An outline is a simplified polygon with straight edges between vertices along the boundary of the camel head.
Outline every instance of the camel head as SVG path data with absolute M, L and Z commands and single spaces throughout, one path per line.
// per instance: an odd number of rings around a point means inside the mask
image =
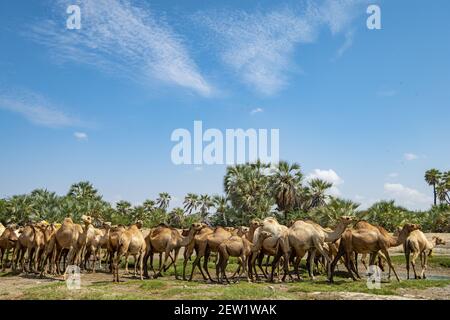
M 434 237 L 433 235 L 432 240 L 435 241 L 436 245 L 446 245 L 446 243 L 442 238 L 435 236 Z
M 103 222 L 102 225 L 104 229 L 108 230 L 110 229 L 112 224 L 110 223 L 112 222 Z
M 349 216 L 341 216 L 339 219 L 339 221 L 345 224 L 345 225 L 349 225 L 350 224 L 354 221 L 353 217 Z
M 72 218 L 68 217 L 66 217 L 63 222 L 63 224 L 73 224 L 73 222 Z
M 415 230 L 420 230 L 421 228 L 422 227 L 418 224 L 412 224 L 408 223 L 404 225 L 401 232 L 406 232 L 408 234 Z
M 86 215 L 82 215 L 81 218 L 82 221 L 87 225 L 92 223 L 92 217 Z
M 143 227 L 143 221 L 141 220 L 137 220 L 135 224 L 139 230 L 140 229 Z
M 262 225 L 262 221 L 258 219 L 255 219 L 251 220 L 250 224 L 250 228 L 254 228 L 255 229 L 261 226 Z
M 192 223 L 191 228 L 193 229 L 197 232 L 204 228 L 204 224 L 202 223 Z
M 244 226 L 240 226 L 239 228 L 238 226 L 237 235 L 241 236 L 246 235 L 249 231 L 250 230 L 249 227 Z
M 271 237 L 272 235 L 271 233 L 266 231 L 262 231 L 259 235 L 260 239 L 262 238 L 264 240 L 267 238 Z

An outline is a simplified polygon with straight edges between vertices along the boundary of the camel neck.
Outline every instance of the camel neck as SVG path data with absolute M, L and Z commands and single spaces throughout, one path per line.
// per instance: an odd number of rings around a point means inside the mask
M 333 231 L 330 231 L 324 230 L 324 232 L 326 235 L 325 243 L 326 242 L 333 242 L 340 238 L 342 234 L 345 231 L 346 227 L 346 226 L 343 222 L 339 223 Z

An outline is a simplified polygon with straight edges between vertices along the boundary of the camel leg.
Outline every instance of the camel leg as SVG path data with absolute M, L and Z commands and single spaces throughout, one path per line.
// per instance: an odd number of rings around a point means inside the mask
M 215 282 L 215 280 L 213 280 L 209 272 L 208 267 L 208 262 L 210 254 L 210 250 L 211 249 L 207 248 L 205 253 L 204 258 L 203 266 L 208 277 L 211 282 Z
M 388 265 L 392 270 L 393 271 L 396 278 L 399 283 L 400 281 L 400 280 L 395 269 L 392 264 L 390 257 L 390 256 L 387 249 L 382 249 L 382 252 L 385 256 L 388 263 Z
M 423 253 L 422 251 L 423 258 L 422 267 L 422 271 L 421 273 L 422 279 L 426 279 L 426 275 L 425 273 L 427 268 L 428 256 L 425 251 Z
M 411 259 L 411 265 L 413 269 L 415 279 L 419 279 L 420 277 L 417 275 L 415 265 L 416 267 L 416 260 L 419 254 L 418 252 L 413 252 L 413 255 Z
M 181 248 L 176 248 L 174 254 L 173 262 L 175 275 L 175 279 L 178 280 L 179 280 L 176 267 L 176 262 L 180 249 Z

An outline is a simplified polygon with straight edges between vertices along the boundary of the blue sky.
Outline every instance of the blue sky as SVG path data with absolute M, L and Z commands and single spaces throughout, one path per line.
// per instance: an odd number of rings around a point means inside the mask
M 318 176 L 335 183 L 334 193 L 367 206 L 380 199 L 393 199 L 412 209 L 428 208 L 431 202 L 431 190 L 423 180 L 423 173 L 430 167 L 449 170 L 448 125 L 450 117 L 450 41 L 450 3 L 446 1 L 370 1 L 381 6 L 382 30 L 368 30 L 366 25 L 368 1 L 357 0 L 337 1 L 205 1 L 33 1 L 17 0 L 0 2 L 0 135 L 0 196 L 4 197 L 43 188 L 64 194 L 72 182 L 90 180 L 110 202 L 127 199 L 136 204 L 163 191 L 173 194 L 175 206 L 180 204 L 186 192 L 221 193 L 225 166 L 175 166 L 171 160 L 171 133 L 179 127 L 193 131 L 193 121 L 202 120 L 204 128 L 230 129 L 275 128 L 280 130 L 280 158 L 300 164 L 308 177 Z M 81 5 L 82 30 L 67 30 L 65 10 L 69 4 Z

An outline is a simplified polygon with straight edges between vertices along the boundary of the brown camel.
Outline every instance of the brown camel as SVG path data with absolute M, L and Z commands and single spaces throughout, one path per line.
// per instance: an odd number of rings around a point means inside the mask
M 328 268 L 327 272 L 329 277 L 331 272 L 331 260 L 328 254 L 324 249 L 324 243 L 333 242 L 340 238 L 342 234 L 346 229 L 349 224 L 353 222 L 352 217 L 341 216 L 338 224 L 334 230 L 326 229 L 315 223 L 302 221 L 296 221 L 289 229 L 288 234 L 289 244 L 296 258 L 294 265 L 294 269 L 297 274 L 298 279 L 300 279 L 299 266 L 301 260 L 306 253 L 311 250 L 308 261 L 308 272 L 311 279 L 314 280 L 314 260 L 316 249 L 326 259 Z
M 13 256 L 13 270 L 16 270 L 18 265 L 21 264 L 22 268 L 22 272 L 33 272 L 38 269 L 38 265 L 40 256 L 45 245 L 44 239 L 44 235 L 43 231 L 46 226 L 46 223 L 40 222 L 35 224 L 31 223 L 26 226 L 16 242 L 16 246 L 15 251 L 16 256 L 17 257 Z M 25 267 L 28 261 L 28 269 Z M 34 263 L 34 269 L 33 266 L 33 261 Z
M 178 276 L 176 268 L 176 262 L 181 246 L 182 248 L 193 244 L 195 235 L 205 226 L 201 223 L 193 223 L 187 232 L 189 234 L 184 235 L 175 229 L 167 226 L 161 225 L 149 234 L 146 241 L 149 245 L 146 256 L 145 265 L 147 265 L 147 259 L 155 253 L 164 253 L 164 260 L 157 273 L 154 270 L 154 278 L 162 275 L 162 269 L 167 270 L 173 263 L 174 267 L 175 277 L 178 280 Z M 167 261 L 170 257 L 172 261 L 168 267 L 167 265 Z M 171 255 L 171 251 L 175 251 L 173 257 Z
M 109 240 L 107 246 L 108 255 L 108 259 L 107 259 L 110 269 L 110 271 L 112 271 L 113 263 L 114 258 L 117 253 L 119 245 L 119 240 L 122 233 L 126 230 L 125 226 L 121 225 L 117 226 L 115 226 L 111 227 L 109 235 Z
M 247 261 L 251 253 L 257 254 L 261 247 L 264 240 L 265 239 L 272 236 L 270 232 L 261 231 L 255 244 L 253 244 L 243 236 L 233 236 L 225 240 L 219 245 L 218 250 L 219 259 L 216 265 L 216 274 L 218 282 L 222 283 L 224 277 L 228 284 L 229 281 L 226 275 L 226 267 L 230 256 L 238 258 L 239 268 L 241 271 L 238 276 L 239 278 L 243 272 L 247 272 L 247 281 L 251 281 L 247 267 Z M 221 275 L 219 278 L 219 272 Z
M 56 271 L 59 275 L 61 273 L 59 261 L 63 250 L 67 250 L 68 262 L 71 265 L 74 261 L 79 248 L 79 239 L 82 229 L 80 225 L 74 223 L 70 217 L 64 218 L 64 220 L 60 228 L 56 230 L 55 237 L 55 253 L 53 257 L 53 265 L 56 266 Z
M 5 271 L 7 263 L 8 263 L 8 257 L 10 249 L 14 249 L 18 240 L 18 238 L 16 234 L 14 229 L 11 227 L 7 227 L 2 233 L 0 237 L 0 264 L 2 268 L 2 271 Z M 3 257 L 5 257 L 5 261 L 4 262 Z
M 447 243 L 445 241 L 438 237 L 433 236 L 431 241 L 429 241 L 421 230 L 413 230 L 409 235 L 403 245 L 406 259 L 407 279 L 410 279 L 410 261 L 412 266 L 414 274 L 415 279 L 426 279 L 425 273 L 427 266 L 428 257 L 432 255 L 433 249 L 438 245 L 444 245 Z M 416 260 L 420 254 L 421 264 L 422 270 L 420 275 L 418 276 L 416 272 L 415 264 Z M 412 252 L 412 257 L 410 260 L 410 255 Z
M 189 245 L 185 247 L 184 253 L 183 272 L 183 280 L 186 280 L 185 274 L 186 266 L 192 255 L 194 251 L 195 250 L 198 256 L 199 246 L 202 240 L 206 235 L 211 234 L 215 231 L 211 228 L 205 225 L 204 225 L 202 229 L 194 236 L 194 241 L 192 241 Z M 207 278 L 202 269 L 200 268 L 201 273 L 204 279 L 206 280 Z
M 212 278 L 209 272 L 208 267 L 208 260 L 211 252 L 217 252 L 219 245 L 225 240 L 232 236 L 231 232 L 222 227 L 215 228 L 213 233 L 204 235 L 203 237 L 197 239 L 198 248 L 197 255 L 193 263 L 190 277 L 188 281 L 192 281 L 194 271 L 196 266 L 199 268 L 202 274 L 203 274 L 200 264 L 200 261 L 203 256 L 203 268 L 206 272 L 208 279 L 212 282 L 216 282 Z
M 143 261 L 146 250 L 146 243 L 144 238 L 140 229 L 142 226 L 142 221 L 138 221 L 120 234 L 118 244 L 118 248 L 116 257 L 114 258 L 113 269 L 113 282 L 119 282 L 119 263 L 123 255 L 129 254 L 139 256 L 139 261 L 140 279 L 143 280 Z
M 371 260 L 369 265 L 373 265 L 377 252 L 381 251 L 385 256 L 389 266 L 395 274 L 397 280 L 400 281 L 400 280 L 392 264 L 388 250 L 389 248 L 398 246 L 404 243 L 406 239 L 411 232 L 420 228 L 420 225 L 410 224 L 406 224 L 402 229 L 398 236 L 385 235 L 378 229 L 371 230 L 367 229 L 354 230 L 346 230 L 342 235 L 338 253 L 333 262 L 331 268 L 331 276 L 329 279 L 332 283 L 333 277 L 334 269 L 339 259 L 344 256 L 346 267 L 353 280 L 357 280 L 353 274 L 354 268 L 352 265 L 352 256 L 355 252 L 363 254 L 365 253 L 370 254 Z

